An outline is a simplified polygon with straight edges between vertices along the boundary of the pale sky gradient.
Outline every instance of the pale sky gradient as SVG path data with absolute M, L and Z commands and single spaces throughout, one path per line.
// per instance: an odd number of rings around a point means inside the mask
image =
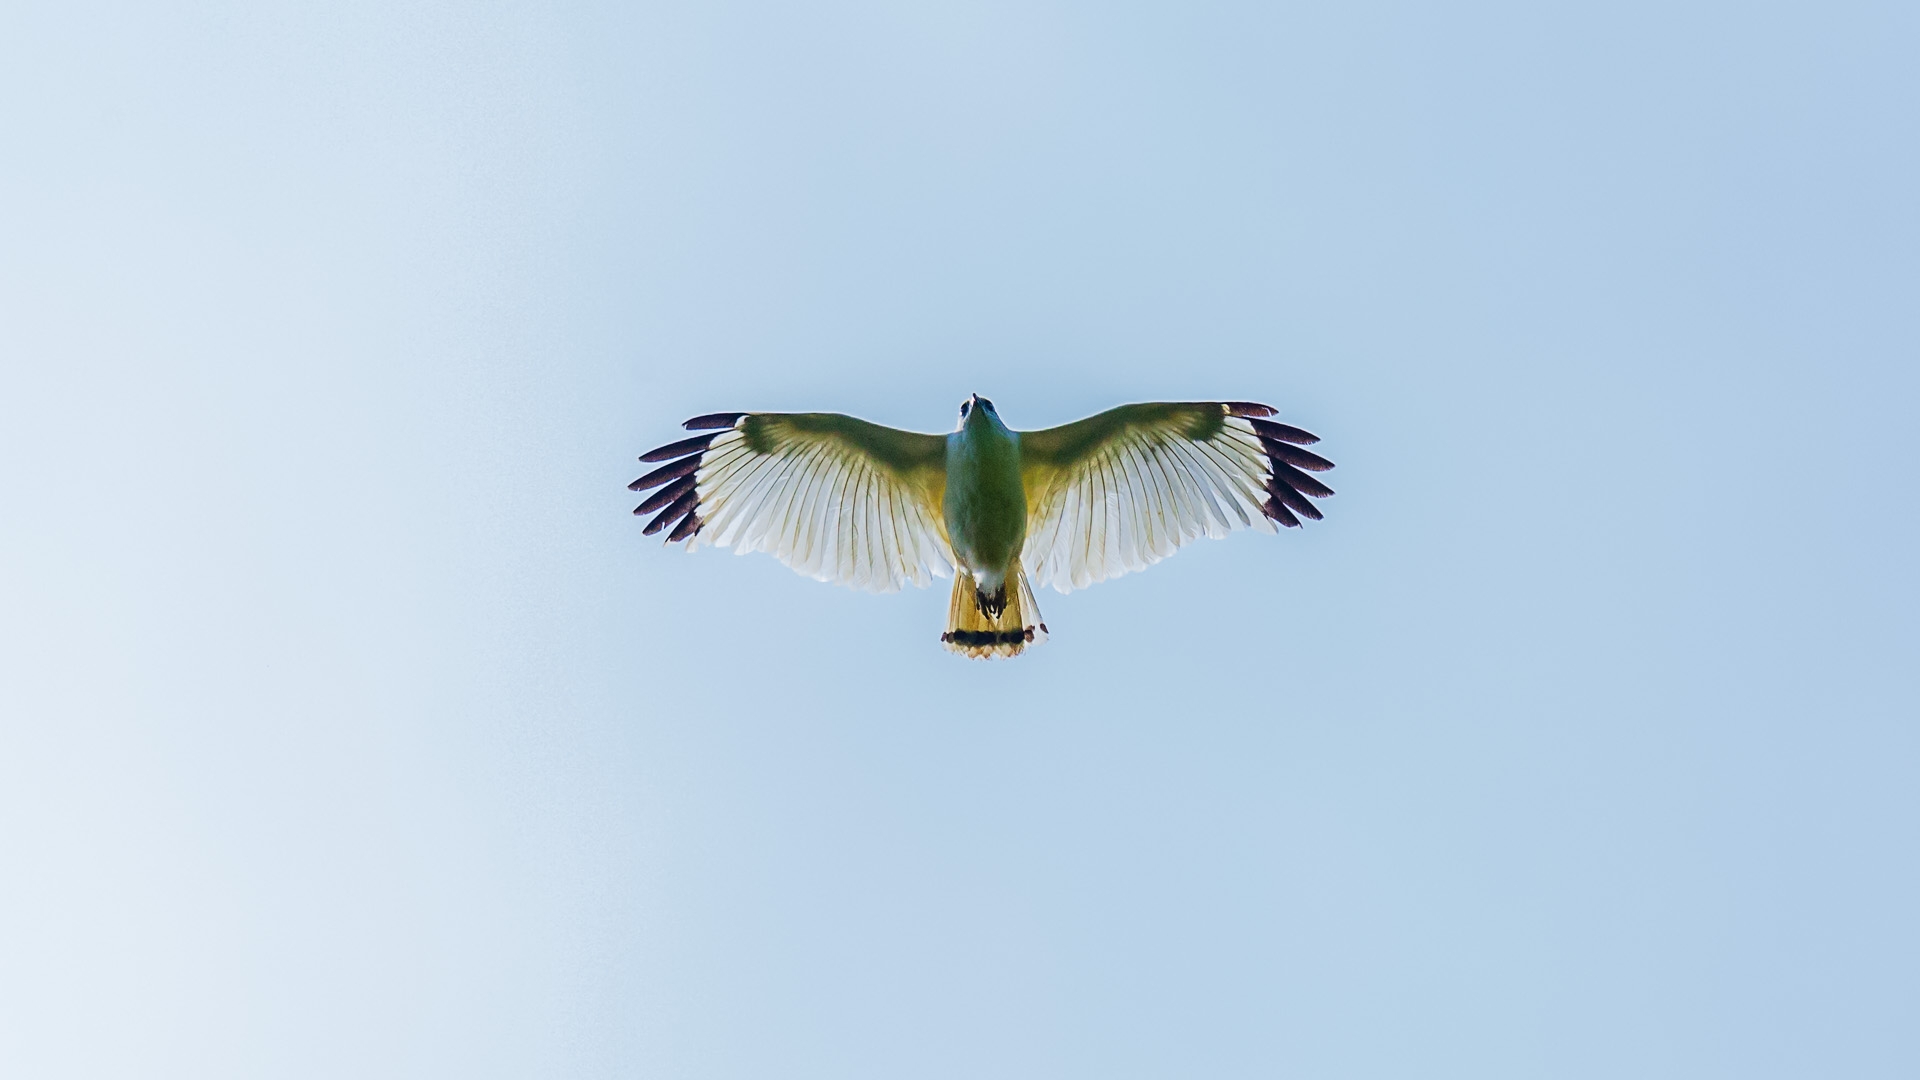
M 0 1074 L 23 1077 L 1292 1078 L 1912 1077 L 1920 1074 L 1920 513 L 1920 64 L 1920 9 L 1909 3 L 781 4 L 28 4 L 0 19 Z M 1050 426 L 1126 400 L 1219 397 L 1272 401 L 1339 463 L 1324 524 L 1194 546 L 1147 572 L 1041 602 L 1055 638 L 1015 663 L 967 663 L 939 649 L 945 588 L 875 598 L 805 580 L 768 558 L 664 550 L 629 514 L 636 456 L 703 411 L 829 409 L 938 432 L 977 390 L 1015 427 Z

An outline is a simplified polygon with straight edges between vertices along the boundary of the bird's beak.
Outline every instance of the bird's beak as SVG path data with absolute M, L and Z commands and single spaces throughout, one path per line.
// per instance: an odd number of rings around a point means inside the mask
M 977 393 L 970 394 L 970 405 L 977 406 L 979 399 Z

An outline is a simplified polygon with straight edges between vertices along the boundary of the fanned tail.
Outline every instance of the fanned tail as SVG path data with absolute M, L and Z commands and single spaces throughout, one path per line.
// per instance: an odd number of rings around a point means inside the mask
M 976 578 L 963 568 L 956 569 L 946 630 L 940 638 L 950 650 L 976 659 L 1016 657 L 1030 645 L 1045 641 L 1048 634 L 1026 574 L 1017 557 L 1009 567 L 1003 595 L 982 597 Z

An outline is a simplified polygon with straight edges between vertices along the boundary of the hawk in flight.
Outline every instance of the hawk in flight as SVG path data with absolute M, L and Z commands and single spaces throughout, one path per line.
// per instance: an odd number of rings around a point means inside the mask
M 641 462 L 667 462 L 628 485 L 635 492 L 657 488 L 633 513 L 655 515 L 643 532 L 669 530 L 666 541 L 768 552 L 804 576 L 883 593 L 953 574 L 945 647 L 971 657 L 1010 657 L 1047 638 L 1032 586 L 1049 584 L 1062 593 L 1148 566 L 1200 536 L 1221 537 L 1238 527 L 1273 530 L 1323 516 L 1311 501 L 1334 493 L 1311 474 L 1333 468 L 1330 461 L 1302 448 L 1319 440 L 1305 430 L 1268 420 L 1277 410 L 1247 401 L 1127 404 L 1076 422 L 1039 431 L 1016 432 L 1003 425 L 992 402 L 975 394 L 961 404 L 957 430 L 944 436 L 902 431 L 830 413 L 715 413 L 685 421 L 686 429 L 702 433 L 641 455 Z

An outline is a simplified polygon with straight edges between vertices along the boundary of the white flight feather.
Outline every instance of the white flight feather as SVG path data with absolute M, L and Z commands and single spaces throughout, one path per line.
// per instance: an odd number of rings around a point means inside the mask
M 689 551 L 705 546 L 732 548 L 740 554 L 763 550 L 806 576 L 871 591 L 891 592 L 910 582 L 920 587 L 949 574 L 952 563 L 939 525 L 900 480 L 856 449 L 826 439 L 798 439 L 761 454 L 751 449 L 741 428 L 722 432 L 709 446 L 696 478 L 702 527 L 688 543 Z
M 1035 510 L 1022 560 L 1034 583 L 1066 592 L 1151 565 L 1199 537 L 1221 537 L 1241 527 L 1277 531 L 1262 509 L 1269 477 L 1264 451 L 1251 425 L 1243 418 L 1230 416 L 1212 437 L 1195 441 L 1165 427 L 1144 425 L 1125 431 L 1078 463 Z

